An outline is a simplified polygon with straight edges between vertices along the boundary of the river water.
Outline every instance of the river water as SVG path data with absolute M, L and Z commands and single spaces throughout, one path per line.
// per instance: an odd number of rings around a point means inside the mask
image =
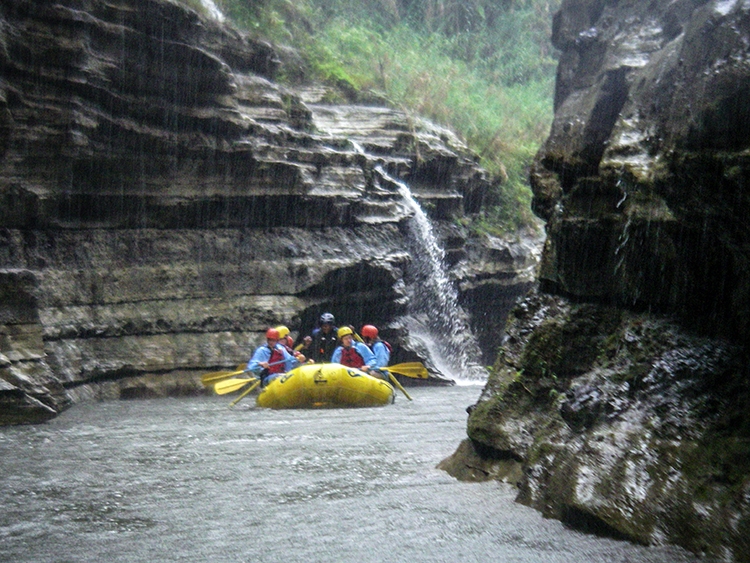
M 678 563 L 696 560 L 673 548 L 649 548 L 578 533 L 513 502 L 514 488 L 496 482 L 476 484 L 460 483 L 434 466 L 453 452 L 465 435 L 466 407 L 475 402 L 482 388 L 478 385 L 461 385 L 450 388 L 408 388 L 412 403 L 400 395 L 392 406 L 371 409 L 274 411 L 256 408 L 250 396 L 229 409 L 230 396 L 81 403 L 45 425 L 0 428 L 0 561 L 17 562 L 348 562 L 449 562 L 560 563 L 583 562 L 631 563 L 654 562 Z

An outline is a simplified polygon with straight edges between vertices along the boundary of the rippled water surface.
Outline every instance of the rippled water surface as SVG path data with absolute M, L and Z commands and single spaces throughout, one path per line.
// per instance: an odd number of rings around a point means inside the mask
M 535 563 L 592 562 L 623 563 L 695 561 L 681 551 L 663 548 L 647 548 L 577 533 L 514 502 L 514 489 L 498 483 L 468 484 L 458 482 L 434 466 L 453 452 L 465 433 L 466 407 L 476 401 L 480 386 L 458 386 L 450 388 L 409 388 L 413 403 L 399 396 L 395 404 L 383 408 L 311 411 L 274 411 L 255 408 L 249 397 L 230 410 L 227 395 L 187 399 L 107 402 L 78 405 L 50 423 L 31 427 L 0 428 L 0 561 L 29 562 L 137 561 L 142 563 L 175 561 L 246 562 L 377 562 L 490 561 Z

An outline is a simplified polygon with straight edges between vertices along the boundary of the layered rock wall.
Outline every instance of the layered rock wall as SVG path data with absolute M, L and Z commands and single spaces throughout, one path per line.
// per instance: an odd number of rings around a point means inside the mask
M 750 235 L 746 219 L 750 210 L 750 3 L 742 1 L 674 0 L 649 2 L 590 0 L 565 0 L 554 21 L 554 43 L 561 51 L 556 84 L 554 120 L 550 135 L 538 154 L 531 174 L 536 212 L 548 222 L 539 285 L 512 313 L 503 352 L 479 402 L 469 410 L 468 439 L 443 466 L 454 474 L 471 479 L 498 478 L 519 484 L 518 500 L 577 527 L 646 544 L 671 542 L 719 561 L 750 561 L 750 373 L 748 357 L 750 306 Z
M 474 240 L 471 253 L 465 250 L 465 233 L 453 225 L 453 218 L 479 211 L 488 181 L 472 153 L 451 133 L 403 113 L 382 107 L 326 105 L 321 88 L 286 89 L 272 81 L 280 65 L 275 49 L 169 0 L 8 0 L 0 5 L 0 401 L 0 423 L 38 421 L 54 415 L 78 398 L 93 396 L 130 397 L 165 393 L 164 381 L 172 394 L 199 392 L 198 374 L 243 363 L 269 325 L 285 323 L 293 330 L 308 331 L 326 309 L 348 324 L 376 323 L 398 348 L 396 359 L 414 359 L 401 318 L 408 305 L 407 223 L 412 213 L 394 184 L 376 171 L 376 165 L 409 185 L 430 212 L 447 247 L 449 260 L 466 289 L 467 303 L 484 307 L 492 294 L 515 295 L 529 282 L 534 256 L 501 242 Z

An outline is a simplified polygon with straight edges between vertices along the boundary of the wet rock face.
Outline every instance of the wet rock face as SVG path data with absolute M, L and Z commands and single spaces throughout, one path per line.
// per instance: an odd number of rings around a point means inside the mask
M 400 319 L 408 304 L 406 224 L 412 212 L 393 180 L 406 181 L 444 233 L 455 276 L 470 292 L 480 277 L 488 295 L 495 285 L 515 296 L 526 287 L 534 256 L 516 247 L 503 254 L 476 240 L 471 253 L 465 252 L 466 234 L 452 226 L 456 217 L 477 212 L 489 182 L 474 156 L 453 134 L 407 114 L 381 107 L 326 105 L 322 88 L 284 89 L 272 81 L 281 64 L 274 49 L 169 0 L 64 1 L 7 0 L 0 7 L 0 294 L 0 400 L 19 407 L 1 422 L 35 421 L 55 414 L 77 397 L 91 396 L 86 384 L 106 382 L 107 394 L 132 397 L 159 392 L 146 375 L 168 380 L 181 373 L 183 382 L 172 385 L 174 393 L 185 394 L 199 374 L 245 362 L 268 326 L 284 323 L 294 331 L 310 331 L 321 312 L 332 311 L 342 323 L 374 323 L 397 349 L 395 358 L 415 359 Z M 466 305 L 488 306 L 474 296 Z
M 553 41 L 562 53 L 557 77 L 554 121 L 550 136 L 538 154 L 532 174 L 535 210 L 548 221 L 548 239 L 541 276 L 544 288 L 573 296 L 679 314 L 692 327 L 744 341 L 750 340 L 750 271 L 747 230 L 742 226 L 750 208 L 748 149 L 750 145 L 750 10 L 745 2 L 700 1 L 606 2 L 599 0 L 566 0 L 555 17 Z
M 540 510 L 545 516 L 558 518 L 579 529 L 645 544 L 675 543 L 718 560 L 746 561 L 749 524 L 750 424 L 747 406 L 750 401 L 750 372 L 743 348 L 726 341 L 687 333 L 675 320 L 596 305 L 577 303 L 545 293 L 531 292 L 509 318 L 506 346 L 478 403 L 469 409 L 468 434 L 471 446 L 464 444 L 440 466 L 457 477 L 471 480 L 493 478 L 514 482 L 519 488 L 518 501 Z M 518 469 L 506 470 L 512 460 Z
M 499 477 L 519 484 L 519 501 L 579 528 L 645 544 L 670 542 L 721 561 L 747 561 L 750 550 L 750 399 L 748 350 L 750 309 L 750 238 L 745 225 L 749 210 L 750 90 L 750 6 L 747 2 L 691 0 L 643 2 L 630 1 L 564 0 L 554 22 L 554 42 L 562 53 L 557 78 L 554 121 L 549 138 L 537 155 L 531 175 L 536 212 L 548 221 L 538 291 L 531 292 L 511 313 L 502 352 L 479 402 L 471 408 L 467 431 L 472 447 L 462 446 L 444 466 L 455 475 L 488 476 L 494 459 L 516 459 L 522 477 Z

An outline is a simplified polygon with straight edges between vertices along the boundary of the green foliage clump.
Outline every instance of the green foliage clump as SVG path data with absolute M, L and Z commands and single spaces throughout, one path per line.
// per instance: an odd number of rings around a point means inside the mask
M 320 0 L 214 0 L 227 16 L 241 27 L 269 41 L 294 47 L 306 61 L 308 77 L 369 98 L 373 92 L 391 105 L 428 118 L 457 132 L 480 157 L 482 166 L 496 179 L 480 216 L 473 219 L 473 229 L 494 233 L 510 232 L 535 223 L 530 209 L 531 194 L 527 180 L 528 166 L 548 131 L 551 120 L 556 55 L 550 43 L 552 14 L 561 0 Z

